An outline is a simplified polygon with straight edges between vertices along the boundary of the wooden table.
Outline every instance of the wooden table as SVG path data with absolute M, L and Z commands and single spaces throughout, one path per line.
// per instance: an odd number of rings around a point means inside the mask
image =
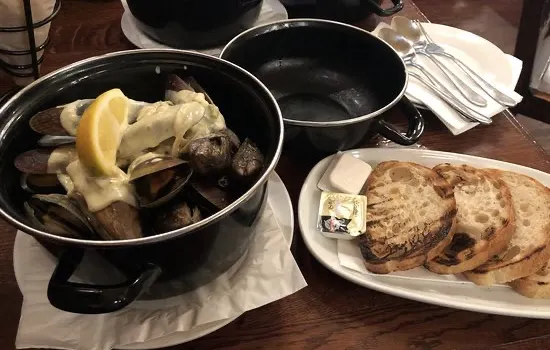
M 537 349 L 550 348 L 550 321 L 488 315 L 434 306 L 387 295 L 357 286 L 331 273 L 313 258 L 306 248 L 296 228 L 293 253 L 309 285 L 301 291 L 282 300 L 246 313 L 231 324 L 208 336 L 190 343 L 174 347 L 174 349 L 208 349 L 212 348 L 239 349 L 425 349 L 464 349 L 496 347 L 503 349 Z M 121 7 L 119 1 L 88 1 L 64 0 L 62 9 L 51 30 L 52 42 L 45 59 L 42 73 L 47 72 L 80 59 L 113 51 L 133 48 L 124 37 L 120 28 Z M 486 127 L 479 126 L 461 136 L 453 137 L 437 119 L 426 113 L 427 127 L 420 144 L 431 149 L 477 155 L 515 163 L 550 172 L 549 158 L 516 120 L 502 115 L 495 118 L 493 125 Z M 0 219 L 0 349 L 13 350 L 22 299 L 13 274 L 12 259 L 15 229 Z M 286 184 L 296 208 L 301 184 L 314 163 L 295 162 L 289 154 L 284 154 L 276 170 Z M 405 10 L 401 13 L 411 18 L 426 19 L 412 1 L 407 0 Z M 7 91 L 11 81 L 0 74 L 0 93 Z

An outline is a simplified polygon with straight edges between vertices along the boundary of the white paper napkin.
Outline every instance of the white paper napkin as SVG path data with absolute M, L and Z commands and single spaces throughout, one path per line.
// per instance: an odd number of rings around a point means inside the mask
M 131 42 L 139 48 L 149 48 L 153 49 L 157 48 L 171 48 L 168 46 L 157 42 L 140 31 L 135 22 L 136 20 L 132 15 L 125 0 L 120 0 L 125 10 L 121 22 L 121 27 L 124 34 L 128 39 Z M 264 0 L 259 16 L 253 26 L 256 26 L 288 18 L 287 12 L 284 6 L 277 0 Z M 224 46 L 224 45 L 216 48 L 200 50 L 193 50 L 214 56 L 218 56 L 221 52 Z
M 248 253 L 241 264 L 209 284 L 191 292 L 156 303 L 156 301 L 139 301 L 118 312 L 99 315 L 82 315 L 63 312 L 49 305 L 46 294 L 47 284 L 57 261 L 39 245 L 32 237 L 25 235 L 25 239 L 30 240 L 21 263 L 25 268 L 24 278 L 19 281 L 24 298 L 16 341 L 16 348 L 46 348 L 80 350 L 106 350 L 159 338 L 177 332 L 184 332 L 200 325 L 215 321 L 239 316 L 244 312 L 264 305 L 294 293 L 307 285 L 290 251 L 286 241 L 269 205 L 268 204 L 257 225 L 257 233 Z
M 406 96 L 410 98 L 412 102 L 426 107 L 432 111 L 447 127 L 453 135 L 458 135 L 478 125 L 478 123 L 468 121 L 461 116 L 458 112 L 415 79 L 411 77 L 406 92 Z M 464 103 L 473 109 L 487 117 L 491 118 L 505 110 L 508 107 L 503 106 L 495 101 L 472 83 L 471 87 L 480 93 L 487 100 L 488 104 L 486 107 L 479 107 L 470 103 L 461 96 L 459 91 L 449 82 L 433 62 L 427 58 L 419 55 L 416 62 L 423 66 L 431 73 L 442 81 L 449 90 Z M 494 59 L 504 59 L 509 60 L 512 68 L 513 78 L 514 85 L 509 87 L 502 86 L 498 84 L 494 84 L 497 88 L 511 97 L 518 103 L 522 101 L 522 96 L 513 91 L 518 80 L 522 69 L 522 61 L 511 55 L 503 54 L 502 57 L 497 57 Z M 454 72 L 459 77 L 464 78 L 465 81 L 470 81 L 468 77 L 454 64 L 450 62 L 446 66 Z M 460 58 L 466 63 L 474 61 L 465 53 L 460 51 Z M 376 35 L 380 29 L 391 26 L 381 22 L 372 33 Z M 477 72 L 489 81 L 483 72 Z M 409 69 L 417 70 L 414 67 Z

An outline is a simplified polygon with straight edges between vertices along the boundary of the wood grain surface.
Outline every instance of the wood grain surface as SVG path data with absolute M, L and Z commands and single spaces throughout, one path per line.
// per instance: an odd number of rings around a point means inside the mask
M 171 349 L 455 349 L 539 349 L 550 348 L 550 321 L 498 316 L 462 311 L 430 305 L 391 296 L 357 286 L 328 271 L 308 252 L 296 227 L 292 251 L 309 285 L 298 293 L 258 309 L 246 313 L 231 324 L 206 337 Z M 60 13 L 51 28 L 52 44 L 47 50 L 42 72 L 48 72 L 83 58 L 108 52 L 134 48 L 123 36 L 120 27 L 122 8 L 119 1 L 65 0 Z M 493 125 L 475 128 L 461 136 L 453 137 L 435 117 L 426 113 L 426 131 L 419 144 L 431 149 L 477 155 L 515 163 L 550 172 L 549 158 L 525 131 L 514 117 L 496 116 Z M 13 350 L 16 335 L 22 299 L 14 277 L 12 258 L 15 229 L 0 219 L 0 350 Z M 303 180 L 315 162 L 311 160 L 297 162 L 290 152 L 285 152 L 276 170 L 286 184 L 296 208 L 299 193 Z M 463 27 L 468 30 L 473 17 L 452 7 L 460 3 L 474 3 L 482 7 L 487 1 L 438 1 L 418 0 L 421 9 L 429 13 L 432 22 L 443 22 L 447 20 L 456 26 L 461 26 L 457 13 L 468 18 Z M 401 14 L 413 18 L 425 19 L 417 6 L 411 0 L 405 0 L 406 6 Z M 0 74 L 0 93 L 7 91 L 11 86 L 10 78 Z M 515 1 L 499 1 L 498 11 L 506 13 Z M 498 33 L 498 24 L 487 22 L 478 25 L 490 28 Z M 400 115 L 391 115 L 391 120 L 402 124 Z M 364 25 L 372 28 L 373 19 L 365 21 Z M 378 140 L 373 140 L 363 145 L 371 145 Z

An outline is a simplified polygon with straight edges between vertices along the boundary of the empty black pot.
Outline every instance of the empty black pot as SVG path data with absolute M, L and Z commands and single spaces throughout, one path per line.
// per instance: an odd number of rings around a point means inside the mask
M 380 16 L 390 16 L 402 10 L 403 6 L 403 0 L 392 0 L 392 4 L 385 7 L 382 6 L 383 0 L 280 0 L 287 10 L 290 18 L 316 18 L 332 20 L 349 23 L 356 23 L 364 19 L 373 14 Z
M 253 26 L 261 11 L 263 0 L 126 0 L 132 14 L 137 20 L 138 27 L 146 34 L 159 42 L 174 48 L 187 49 L 200 49 L 220 46 L 239 33 Z
M 423 131 L 424 121 L 420 113 L 404 95 L 408 80 L 408 75 L 403 60 L 393 48 L 367 31 L 342 23 L 323 20 L 297 19 L 277 22 L 253 28 L 235 37 L 222 51 L 221 57 L 243 67 L 261 80 L 270 90 L 280 106 L 285 124 L 285 145 L 294 152 L 309 149 L 324 154 L 352 148 L 367 136 L 371 136 L 377 133 L 399 144 L 410 145 L 416 143 Z M 395 106 L 401 108 L 403 117 L 408 120 L 407 132 L 401 132 L 384 120 L 384 113 Z
M 48 297 L 53 306 L 66 311 L 78 313 L 102 313 L 115 311 L 126 306 L 148 289 L 148 298 L 161 298 L 166 295 L 161 286 L 176 278 L 181 294 L 211 281 L 229 269 L 246 253 L 253 238 L 254 228 L 266 198 L 267 178 L 276 165 L 282 148 L 283 124 L 278 106 L 269 91 L 253 75 L 230 63 L 207 55 L 177 50 L 132 50 L 86 59 L 49 74 L 27 86 L 0 107 L 0 215 L 17 228 L 33 236 L 60 259 L 48 287 Z M 78 239 L 58 236 L 35 228 L 24 214 L 23 203 L 29 196 L 20 186 L 20 172 L 14 167 L 14 158 L 24 151 L 35 148 L 39 136 L 29 128 L 29 119 L 39 111 L 80 99 L 93 98 L 112 88 L 120 88 L 129 98 L 150 102 L 163 100 L 167 75 L 172 73 L 182 76 L 192 75 L 205 89 L 223 113 L 227 126 L 242 138 L 247 137 L 255 141 L 265 156 L 265 167 L 261 175 L 248 191 L 224 209 L 199 222 L 177 230 L 137 239 L 104 241 Z M 97 280 L 79 284 L 68 280 L 80 264 L 83 254 L 90 251 L 108 261 L 114 270 L 120 270 L 127 278 L 125 282 L 99 286 Z

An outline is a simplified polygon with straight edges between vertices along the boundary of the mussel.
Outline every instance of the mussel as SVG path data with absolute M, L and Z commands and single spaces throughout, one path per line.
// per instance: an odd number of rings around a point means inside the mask
M 141 207 L 146 208 L 151 208 L 159 206 L 169 201 L 181 191 L 187 183 L 193 174 L 193 170 L 187 161 L 163 155 L 147 154 L 133 161 L 128 170 L 129 180 L 134 184 L 138 200 Z
M 59 171 L 64 172 L 67 165 L 73 161 L 78 159 L 76 149 L 72 146 L 67 145 L 54 148 L 41 148 L 30 150 L 18 155 L 15 159 L 14 162 L 15 167 L 21 172 L 29 174 L 54 174 Z
M 191 166 L 198 173 L 205 176 L 216 175 L 230 166 L 234 147 L 229 136 L 224 133 L 216 133 L 197 139 L 190 141 L 188 148 L 188 155 Z
M 186 102 L 188 97 L 185 93 L 185 91 L 196 93 L 202 93 L 204 97 L 204 100 L 210 104 L 214 104 L 211 98 L 206 92 L 196 81 L 193 77 L 188 77 L 184 79 L 175 74 L 170 74 L 168 77 L 166 87 L 165 99 L 171 101 L 176 104 Z M 181 90 L 184 93 L 178 94 Z
M 161 233 L 175 230 L 192 224 L 198 222 L 203 219 L 201 212 L 197 206 L 191 206 L 185 202 L 181 201 L 174 202 L 162 208 L 154 218 L 154 229 L 156 233 Z
M 57 193 L 61 193 L 65 192 L 63 187 L 59 180 L 57 174 L 32 174 L 24 173 L 21 175 L 20 182 L 21 186 L 26 192 L 35 194 L 36 193 L 40 194 Z
M 74 135 L 74 133 L 67 131 L 66 127 L 73 131 L 77 128 L 73 125 L 62 125 L 68 123 L 77 123 L 87 107 L 90 105 L 93 100 L 89 99 L 84 100 L 78 100 L 66 105 L 50 108 L 37 113 L 31 118 L 29 123 L 31 128 L 36 132 L 40 134 L 62 136 Z M 63 113 L 65 114 L 65 118 L 61 118 Z
M 244 186 L 250 185 L 257 177 L 264 167 L 264 156 L 256 145 L 250 140 L 247 137 L 242 143 L 233 158 L 231 165 L 231 172 L 233 180 Z
M 89 239 L 93 237 L 94 231 L 90 225 L 84 214 L 73 200 L 66 195 L 60 194 L 37 194 L 28 199 L 24 204 L 25 211 L 30 221 L 36 226 L 50 233 L 62 236 L 76 238 Z
M 78 125 L 83 114 L 86 109 L 94 100 L 92 99 L 79 100 L 63 105 L 47 109 L 39 112 L 32 117 L 29 122 L 31 129 L 40 134 L 51 136 L 75 136 Z M 136 118 L 143 107 L 149 105 L 149 103 L 140 101 L 135 101 L 129 98 L 129 107 L 128 122 L 131 123 L 135 122 Z M 66 137 L 65 142 L 71 139 Z M 60 139 L 55 140 L 59 141 Z

